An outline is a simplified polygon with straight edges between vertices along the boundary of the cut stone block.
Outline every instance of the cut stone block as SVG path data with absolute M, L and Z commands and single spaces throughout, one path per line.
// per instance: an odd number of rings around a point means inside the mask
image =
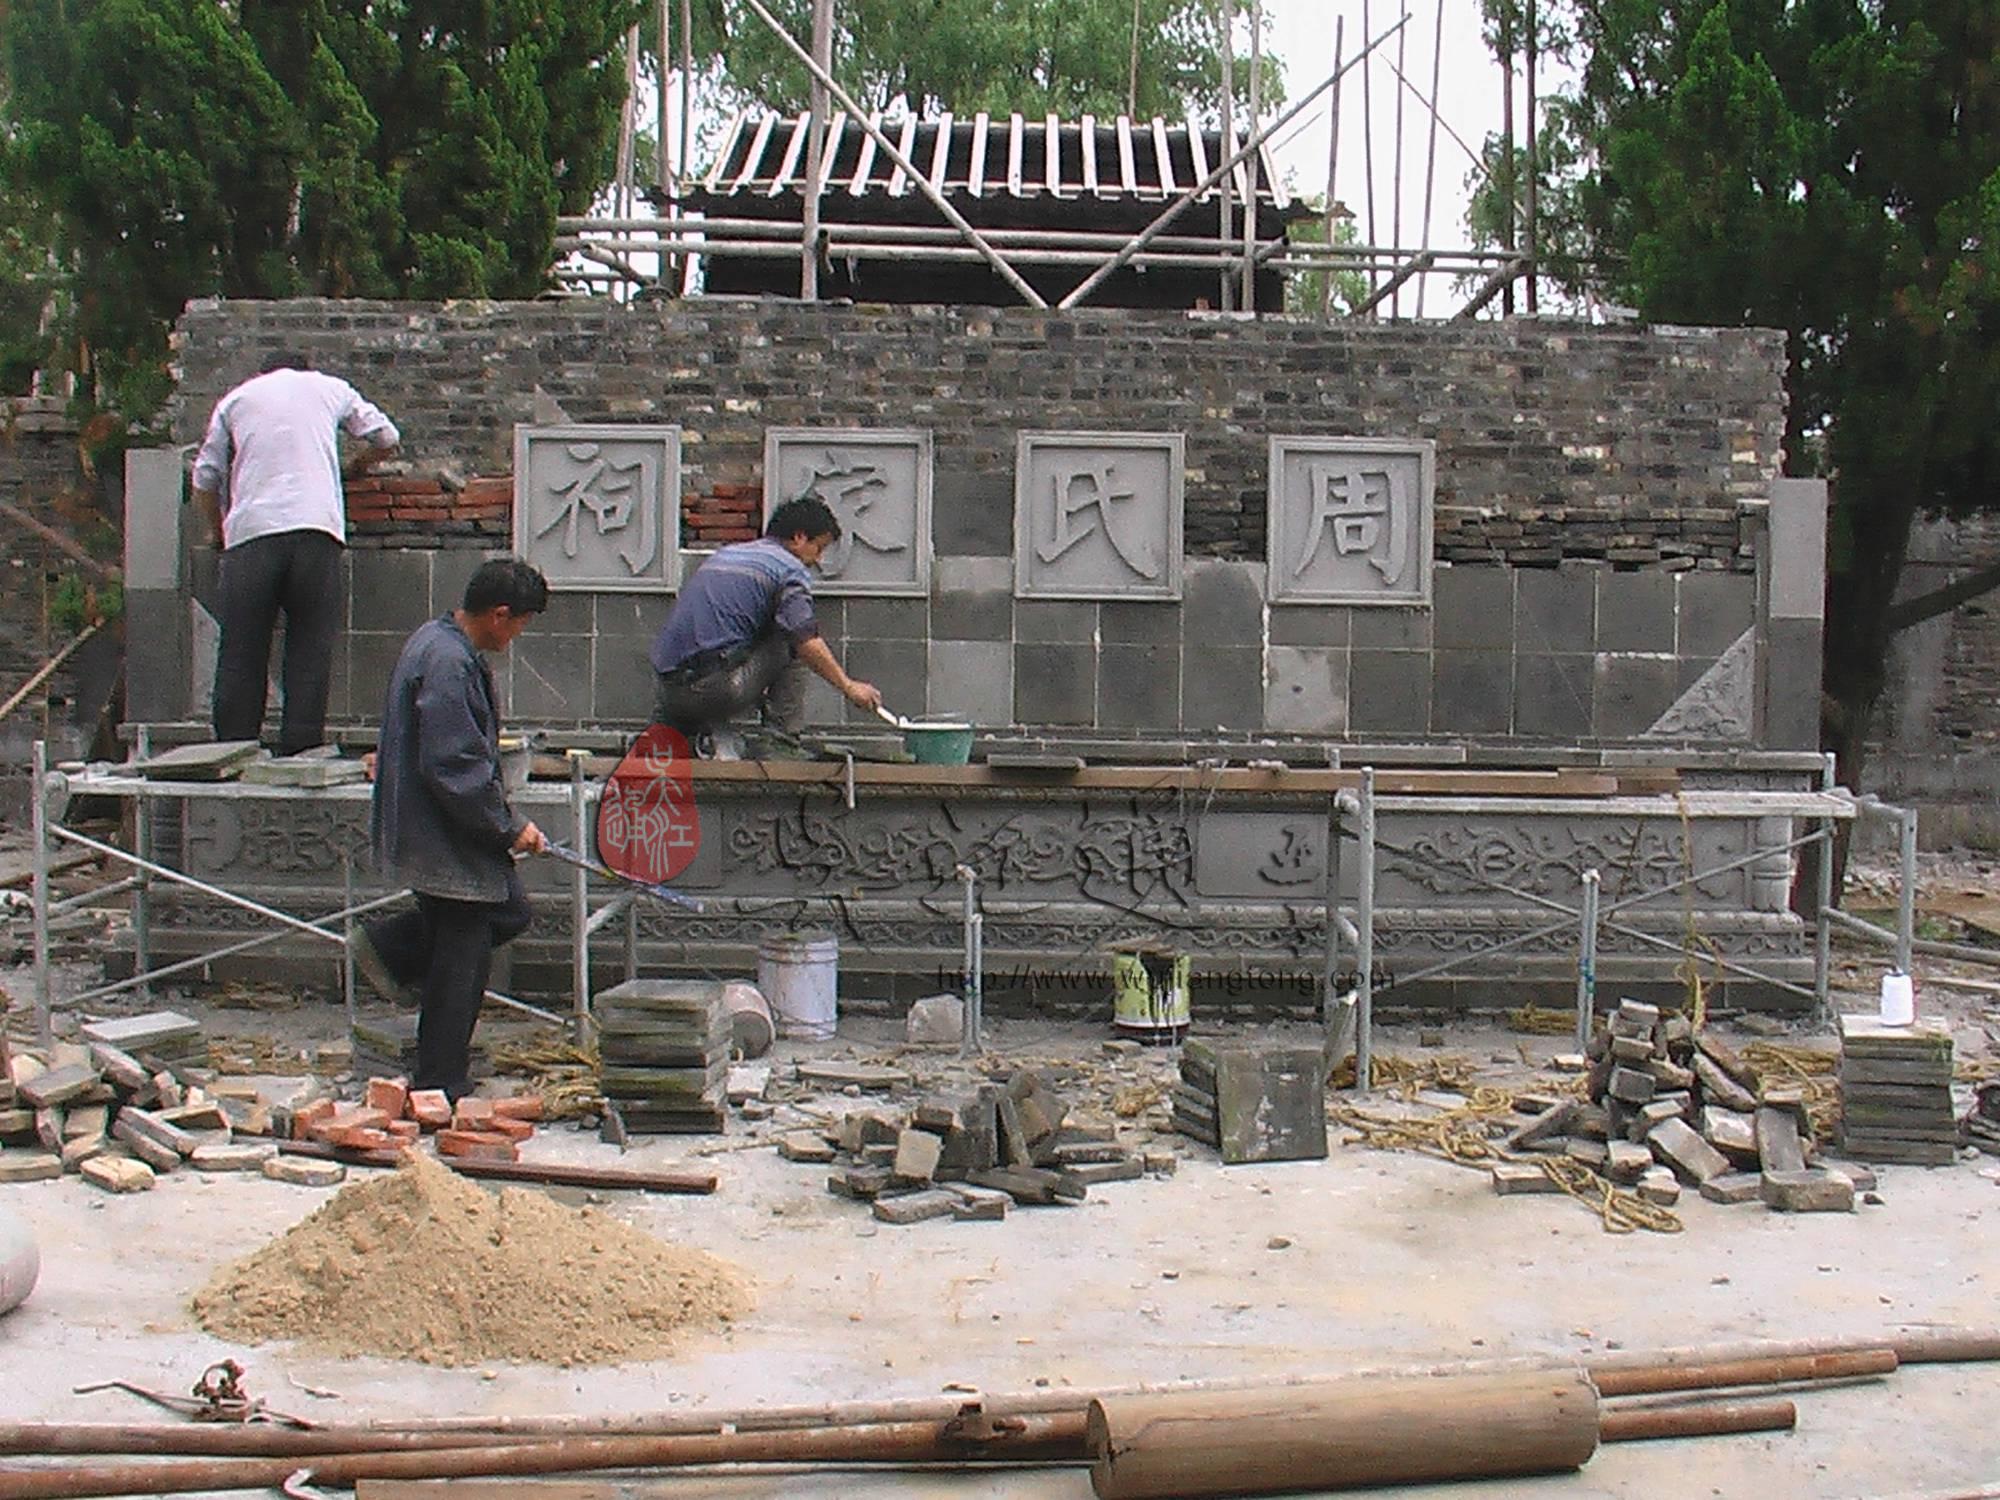
M 1614 1035 L 1634 1036 L 1639 1035 L 1650 1037 L 1659 1023 L 1660 1013 L 1656 1006 L 1627 998 L 1622 999 L 1610 1018 L 1610 1026 Z
M 1724 1154 L 1741 1161 L 1754 1162 L 1759 1154 L 1754 1123 L 1749 1115 L 1709 1105 L 1702 1112 L 1701 1131 L 1703 1138 Z
M 836 1195 L 861 1200 L 874 1200 L 888 1187 L 890 1174 L 888 1167 L 854 1166 L 830 1174 L 827 1184 L 828 1191 Z
M 105 1153 L 109 1148 L 107 1137 L 101 1132 L 94 1135 L 77 1137 L 64 1141 L 59 1153 L 61 1163 L 66 1172 L 78 1170 L 82 1164 Z
M 31 1136 L 35 1132 L 36 1112 L 30 1109 L 11 1108 L 0 1111 L 0 1138 L 7 1138 Z
M 1852 1179 L 1837 1168 L 1762 1173 L 1761 1195 L 1765 1203 L 1775 1210 L 1789 1212 L 1850 1212 L 1854 1207 L 1855 1191 Z
M 1084 1164 L 1065 1168 L 1066 1173 L 1076 1181 L 1089 1186 L 1110 1182 L 1138 1180 L 1146 1174 L 1141 1158 L 1127 1156 L 1115 1161 Z
M 1655 1078 L 1659 1092 L 1691 1090 L 1696 1083 L 1696 1075 L 1692 1070 L 1681 1066 L 1664 1057 L 1654 1057 L 1645 1064 L 1645 1069 Z
M 1682 1191 L 1678 1180 L 1671 1169 L 1663 1165 L 1654 1165 L 1641 1173 L 1634 1190 L 1642 1200 L 1662 1207 L 1671 1207 L 1677 1204 Z
M 1657 1098 L 1639 1108 L 1626 1132 L 1630 1140 L 1642 1143 L 1646 1135 L 1652 1128 L 1666 1120 L 1684 1117 L 1684 1106 L 1675 1100 Z
M 80 1030 L 88 1043 L 102 1043 L 137 1057 L 149 1051 L 161 1052 L 166 1059 L 176 1059 L 201 1042 L 202 1032 L 199 1022 L 177 1012 L 163 1010 L 86 1024 Z
M 878 1197 L 874 1202 L 872 1212 L 876 1219 L 890 1224 L 906 1225 L 954 1215 L 961 1201 L 957 1194 L 943 1190 L 930 1190 L 892 1197 Z
M 957 1186 L 951 1190 L 959 1201 L 953 1212 L 956 1219 L 981 1221 L 1004 1220 L 1013 1204 L 1013 1198 L 1005 1192 L 968 1186 Z
M 977 1171 L 967 1175 L 974 1185 L 1006 1192 L 1021 1205 L 1073 1205 L 1085 1201 L 1089 1189 L 1069 1173 L 1030 1167 L 1010 1167 Z
M 738 1105 L 762 1099 L 768 1087 L 771 1075 L 771 1065 L 767 1063 L 730 1065 L 725 1080 L 725 1097 L 729 1103 Z
M 1700 1184 L 1701 1196 L 1708 1201 L 1725 1205 L 1732 1205 L 1759 1200 L 1761 1193 L 1761 1180 L 1758 1172 L 1725 1173 Z
M 50 1151 L 59 1152 L 64 1141 L 64 1113 L 60 1107 L 49 1106 L 35 1109 L 35 1136 L 41 1146 Z
M 1697 1053 L 1693 1063 L 1693 1069 L 1706 1101 L 1725 1108 L 1747 1113 L 1758 1106 L 1753 1093 L 1739 1084 L 1734 1078 L 1704 1053 Z
M 1709 1030 L 1703 1030 L 1695 1035 L 1695 1045 L 1699 1054 L 1746 1092 L 1756 1088 L 1757 1078 L 1755 1072 L 1726 1040 Z
M 156 1180 L 154 1171 L 142 1161 L 128 1157 L 101 1155 L 82 1162 L 79 1169 L 81 1177 L 97 1186 L 112 1193 L 126 1193 L 150 1190 Z
M 271 1142 L 198 1146 L 190 1158 L 191 1165 L 199 1171 L 212 1172 L 242 1171 L 249 1172 L 260 1171 L 264 1163 L 277 1155 L 277 1146 Z
M 1729 1171 L 1729 1164 L 1723 1156 L 1697 1134 L 1685 1120 L 1676 1118 L 1657 1125 L 1648 1134 L 1646 1140 L 1656 1157 L 1674 1169 L 1685 1184 L 1698 1186 Z
M 1802 1140 L 1796 1119 L 1789 1111 L 1759 1107 L 1754 1118 L 1754 1132 L 1758 1159 L 1763 1170 L 1769 1172 L 1793 1172 L 1805 1169 Z
M 1650 1036 L 1613 1036 L 1611 1043 L 1611 1055 L 1615 1062 L 1626 1064 L 1642 1064 L 1653 1057 L 1654 1045 Z
M 83 1095 L 99 1082 L 99 1073 L 87 1064 L 71 1064 L 61 1068 L 45 1071 L 17 1087 L 18 1097 L 34 1108 L 54 1108 L 68 1103 Z
M 1541 1166 L 1531 1163 L 1500 1162 L 1491 1167 L 1491 1181 L 1494 1192 L 1499 1195 L 1544 1194 L 1561 1192 L 1562 1188 Z
M 960 1043 L 964 1021 L 964 1004 L 958 996 L 941 994 L 918 999 L 912 1006 L 906 1018 L 906 1043 L 920 1046 L 951 1046 Z
M 127 1105 L 119 1113 L 116 1125 L 126 1127 L 157 1145 L 175 1152 L 182 1157 L 190 1156 L 198 1143 L 192 1135 L 159 1115 Z
M 59 1156 L 51 1152 L 40 1150 L 7 1149 L 0 1151 L 0 1183 L 16 1183 L 55 1179 L 63 1176 L 63 1165 Z
M 75 1106 L 65 1111 L 62 1126 L 62 1134 L 65 1140 L 104 1135 L 109 1129 L 109 1108 L 105 1104 Z
M 126 1144 L 136 1156 L 157 1171 L 171 1171 L 178 1167 L 183 1159 L 178 1150 L 162 1142 L 137 1126 L 127 1117 L 135 1112 L 127 1109 L 113 1122 L 112 1133 L 114 1138 Z
M 1658 1089 L 1658 1082 L 1652 1074 L 1632 1068 L 1614 1067 L 1607 1084 L 1607 1092 L 1609 1096 L 1637 1106 L 1650 1102 Z
M 1655 1169 L 1652 1153 L 1645 1145 L 1625 1140 L 1614 1140 L 1607 1146 L 1606 1173 L 1615 1183 L 1628 1184 L 1636 1183 L 1646 1171 Z
M 1595 1170 L 1602 1169 L 1608 1161 L 1608 1147 L 1607 1143 L 1586 1139 L 1573 1139 L 1567 1143 L 1565 1153 L 1571 1160 L 1575 1160 Z
M 906 1070 L 879 1065 L 833 1062 L 802 1062 L 797 1065 L 797 1077 L 803 1082 L 837 1089 L 853 1086 L 866 1090 L 889 1090 L 910 1085 L 911 1076 Z
M 262 1175 L 271 1180 L 309 1187 L 323 1187 L 337 1185 L 346 1179 L 347 1167 L 341 1163 L 293 1155 L 278 1155 L 266 1159 L 261 1166 Z
M 1577 1101 L 1565 1098 L 1553 1108 L 1535 1116 L 1510 1132 L 1501 1143 L 1501 1151 L 1510 1153 L 1520 1150 L 1536 1142 L 1555 1138 L 1565 1133 L 1576 1120 L 1580 1107 Z
M 819 1135 L 803 1130 L 782 1135 L 777 1141 L 777 1149 L 781 1157 L 789 1161 L 811 1164 L 830 1164 L 836 1159 L 835 1148 Z
M 902 1132 L 896 1144 L 891 1169 L 892 1179 L 905 1183 L 929 1183 L 934 1178 L 942 1152 L 943 1143 L 940 1137 L 928 1131 L 910 1129 Z

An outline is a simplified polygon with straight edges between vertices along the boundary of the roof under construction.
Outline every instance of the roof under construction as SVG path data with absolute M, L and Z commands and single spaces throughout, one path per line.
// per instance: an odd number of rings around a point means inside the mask
M 1247 141 L 1240 129 L 1225 150 L 1222 131 L 1187 122 L 1006 117 L 946 115 L 932 119 L 871 117 L 907 161 L 975 227 L 988 232 L 1034 287 L 1054 302 L 1183 193 L 1200 185 Z M 937 207 L 860 122 L 842 111 L 829 117 L 819 185 L 819 213 L 829 252 L 820 294 L 868 301 L 1012 304 L 1021 299 L 988 265 L 949 231 L 889 259 L 842 254 L 842 227 L 901 226 L 946 228 Z M 787 225 L 795 247 L 807 192 L 809 117 L 742 113 L 730 123 L 709 174 L 680 209 L 712 218 Z M 1103 306 L 1192 307 L 1215 301 L 1222 253 L 1241 251 L 1250 174 L 1247 161 L 1199 195 L 1172 225 L 1161 252 L 1142 267 L 1121 269 L 1093 300 Z M 717 233 L 706 252 L 708 292 L 796 294 L 797 262 L 731 243 L 742 236 Z M 1262 247 L 1284 242 L 1286 221 L 1308 211 L 1292 202 L 1262 146 L 1256 152 L 1256 239 Z M 1258 305 L 1269 307 L 1282 301 L 1281 273 L 1264 269 L 1258 276 Z M 1226 228 L 1222 216 L 1226 180 L 1231 206 Z

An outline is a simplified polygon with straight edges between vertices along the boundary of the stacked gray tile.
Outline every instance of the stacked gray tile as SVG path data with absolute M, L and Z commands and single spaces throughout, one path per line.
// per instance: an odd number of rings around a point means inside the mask
M 173 1011 L 156 1011 L 132 1017 L 87 1023 L 81 1030 L 85 1042 L 109 1046 L 155 1068 L 173 1070 L 186 1067 L 207 1067 L 208 1059 L 207 1044 L 199 1022 Z
M 1188 1041 L 1182 1053 L 1180 1081 L 1171 1098 L 1176 1131 L 1216 1148 L 1225 1164 L 1324 1158 L 1328 1155 L 1324 1095 L 1324 1054 L 1319 1046 L 1217 1044 L 1204 1038 Z
M 398 1013 L 382 1018 L 359 1018 L 354 1023 L 351 1035 L 354 1073 L 361 1078 L 413 1078 L 418 1070 L 417 1016 Z M 488 1063 L 488 1056 L 476 1033 L 469 1053 L 474 1073 L 484 1072 Z
M 1951 1097 L 1953 1046 L 1949 1031 L 1921 1020 L 1904 1026 L 1889 1025 L 1872 1016 L 1841 1016 L 1841 1145 L 1847 1155 L 1866 1162 L 1944 1165 L 1954 1161 L 1957 1135 Z
M 722 985 L 712 980 L 629 980 L 598 995 L 593 1008 L 598 1025 L 602 1093 L 629 1133 L 716 1133 L 724 1129 L 724 1093 L 732 1026 L 722 999 Z

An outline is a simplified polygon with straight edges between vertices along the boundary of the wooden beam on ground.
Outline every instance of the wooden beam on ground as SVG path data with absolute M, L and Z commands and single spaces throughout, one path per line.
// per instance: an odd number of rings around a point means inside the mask
M 703 1169 L 665 1169 L 650 1171 L 606 1169 L 548 1163 L 501 1163 L 440 1156 L 437 1160 L 465 1177 L 546 1186 L 570 1186 L 610 1191 L 638 1191 L 693 1195 L 711 1195 L 717 1188 L 717 1173 Z M 280 1152 L 362 1167 L 394 1169 L 403 1165 L 403 1152 L 343 1149 L 314 1141 L 286 1141 L 279 1144 Z

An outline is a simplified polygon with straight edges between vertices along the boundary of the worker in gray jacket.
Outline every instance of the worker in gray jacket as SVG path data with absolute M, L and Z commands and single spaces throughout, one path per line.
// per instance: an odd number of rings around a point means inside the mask
M 376 867 L 389 879 L 414 890 L 417 908 L 359 930 L 353 946 L 357 967 L 384 996 L 395 997 L 407 983 L 421 988 L 415 1089 L 441 1089 L 455 1100 L 471 1090 L 469 1049 L 487 985 L 493 950 L 526 930 L 532 913 L 512 856 L 546 850 L 547 841 L 535 824 L 510 808 L 502 780 L 499 752 L 500 718 L 492 676 L 482 652 L 504 652 L 548 602 L 543 574 L 523 560 L 506 559 L 484 562 L 468 582 L 460 609 L 417 628 L 405 644 L 388 687 L 375 770 L 372 823 Z

